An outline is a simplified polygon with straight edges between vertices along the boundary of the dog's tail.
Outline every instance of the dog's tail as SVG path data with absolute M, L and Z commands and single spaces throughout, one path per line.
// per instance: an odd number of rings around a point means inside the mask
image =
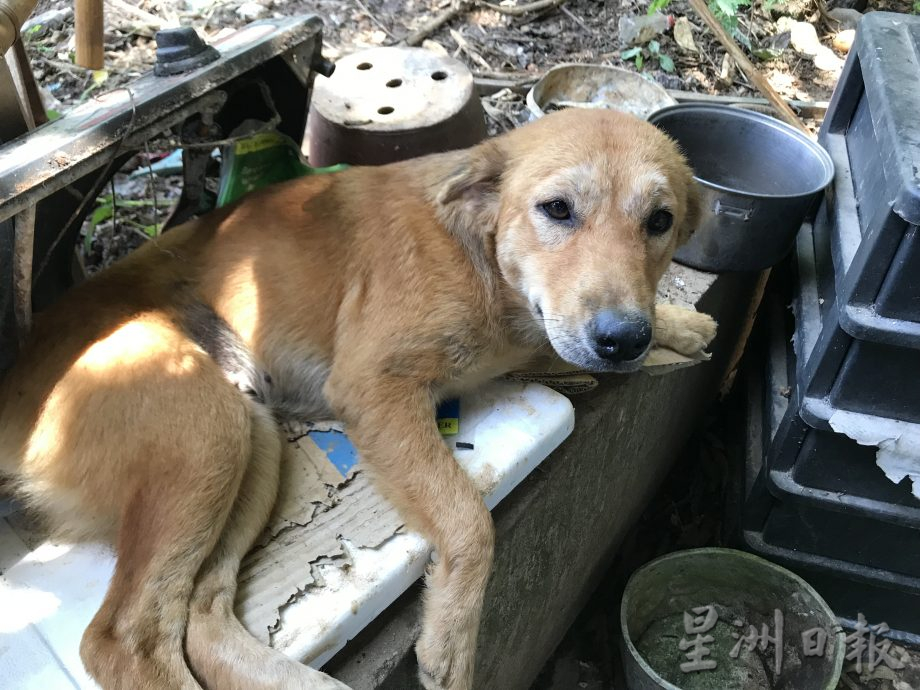
M 234 615 L 223 618 L 205 619 L 204 627 L 211 629 L 194 628 L 194 634 L 188 636 L 188 652 L 193 669 L 206 687 L 224 690 L 267 690 L 275 688 L 307 688 L 311 690 L 350 690 L 348 686 L 319 671 L 304 665 L 263 644 L 250 635 Z M 191 626 L 200 625 L 200 621 L 193 616 L 190 621 Z

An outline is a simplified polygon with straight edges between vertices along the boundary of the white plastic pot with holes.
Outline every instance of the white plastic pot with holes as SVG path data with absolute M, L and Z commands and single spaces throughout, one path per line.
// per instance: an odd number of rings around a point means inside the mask
M 423 155 L 472 146 L 486 137 L 486 127 L 481 104 L 475 93 L 471 71 L 459 61 L 421 48 L 383 47 L 358 52 L 339 60 L 332 77 L 316 77 L 307 127 L 310 165 L 320 167 L 342 163 L 357 165 L 378 165 Z

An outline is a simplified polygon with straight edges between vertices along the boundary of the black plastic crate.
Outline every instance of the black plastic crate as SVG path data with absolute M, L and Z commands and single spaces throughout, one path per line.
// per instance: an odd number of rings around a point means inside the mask
M 747 391 L 747 452 L 740 536 L 743 547 L 795 571 L 809 582 L 825 599 L 845 626 L 851 627 L 861 613 L 872 624 L 886 622 L 892 630 L 885 637 L 913 644 L 920 644 L 920 564 L 916 555 L 920 544 L 920 531 L 778 498 L 770 492 L 765 469 L 761 464 L 765 444 L 776 438 L 768 427 L 777 395 L 775 385 L 764 379 L 763 370 L 748 363 L 745 380 Z M 768 372 L 777 361 L 771 356 L 765 368 Z
M 832 244 L 842 328 L 854 337 L 895 345 L 920 347 L 920 173 L 920 89 L 915 87 L 920 79 L 920 64 L 915 46 L 920 45 L 920 17 L 875 11 L 865 16 L 830 104 L 819 138 L 835 162 L 837 176 L 831 196 L 831 215 L 834 220 Z
M 763 384 L 763 427 L 766 431 L 761 452 L 765 469 L 764 476 L 770 493 L 785 501 L 802 503 L 822 509 L 848 513 L 905 526 L 920 528 L 920 500 L 913 495 L 908 480 L 894 485 L 875 462 L 877 447 L 861 445 L 842 434 L 813 428 L 800 416 L 801 399 L 789 388 L 796 375 L 796 348 L 790 347 L 791 324 L 786 323 L 777 296 L 769 295 L 764 306 L 760 335 L 767 350 Z M 805 348 L 811 335 L 808 328 L 803 328 L 802 306 L 799 300 L 796 310 L 797 348 Z M 807 227 L 800 240 L 807 242 Z M 821 324 L 811 324 L 811 329 L 819 328 Z M 809 281 L 807 275 L 799 280 Z
M 870 570 L 883 571 L 920 579 L 920 530 L 884 523 L 862 516 L 811 507 L 801 503 L 777 500 L 761 526 L 761 533 L 765 542 L 780 545 L 790 550 L 808 553 L 861 566 Z
M 798 357 L 798 395 L 801 400 L 803 418 L 812 426 L 830 430 L 829 418 L 837 409 L 920 424 L 920 351 L 905 338 L 898 344 L 856 337 L 845 328 L 847 306 L 841 302 L 835 264 L 832 260 L 832 219 L 825 203 L 816 215 L 813 226 L 804 224 L 797 241 L 796 254 L 798 269 L 796 296 L 793 301 L 796 315 L 796 353 Z M 864 338 L 875 338 L 878 332 L 863 333 Z M 838 225 L 846 223 L 837 219 Z
M 842 434 L 812 429 L 790 408 L 765 456 L 765 476 L 770 493 L 790 503 L 797 503 L 920 530 L 920 500 L 911 493 L 909 479 L 895 485 L 875 463 L 876 447 L 860 445 Z
M 871 570 L 843 561 L 792 549 L 765 541 L 762 531 L 747 528 L 743 533 L 744 547 L 757 554 L 790 569 L 805 579 L 825 600 L 845 627 L 853 629 L 861 613 L 871 625 L 886 623 L 890 628 L 885 638 L 917 646 L 920 641 L 920 580 L 880 570 Z

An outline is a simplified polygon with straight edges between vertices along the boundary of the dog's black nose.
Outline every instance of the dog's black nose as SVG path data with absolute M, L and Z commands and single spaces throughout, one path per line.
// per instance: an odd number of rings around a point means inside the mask
M 593 340 L 594 349 L 599 357 L 612 362 L 623 362 L 635 359 L 643 354 L 651 341 L 652 329 L 649 320 L 640 312 L 621 313 L 611 310 L 603 310 L 596 315 L 590 324 L 590 335 Z

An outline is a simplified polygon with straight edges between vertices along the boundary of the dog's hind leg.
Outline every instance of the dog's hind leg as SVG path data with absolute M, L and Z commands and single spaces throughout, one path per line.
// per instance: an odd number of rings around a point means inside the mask
M 236 495 L 249 457 L 250 434 L 245 409 L 246 401 L 228 385 L 222 393 L 202 389 L 199 402 L 215 417 L 170 425 L 163 441 L 153 448 L 124 446 L 123 453 L 148 453 L 156 461 L 133 463 L 133 470 L 110 478 L 126 484 L 116 545 L 117 561 L 114 576 L 102 605 L 84 635 L 79 652 L 89 672 L 106 690 L 192 690 L 200 687 L 186 664 L 183 648 L 190 599 L 196 577 L 204 561 L 216 545 Z M 174 419 L 179 415 L 174 408 L 164 407 Z
M 191 600 L 189 622 L 186 638 L 186 649 L 193 672 L 204 687 L 214 690 L 279 690 L 292 689 L 327 690 L 347 690 L 347 686 L 264 645 L 247 632 L 234 614 L 234 600 L 237 587 L 237 576 L 241 560 L 265 526 L 276 498 L 283 447 L 280 429 L 264 408 L 254 405 L 252 416 L 252 446 L 251 456 L 238 496 L 218 545 L 202 569 Z

